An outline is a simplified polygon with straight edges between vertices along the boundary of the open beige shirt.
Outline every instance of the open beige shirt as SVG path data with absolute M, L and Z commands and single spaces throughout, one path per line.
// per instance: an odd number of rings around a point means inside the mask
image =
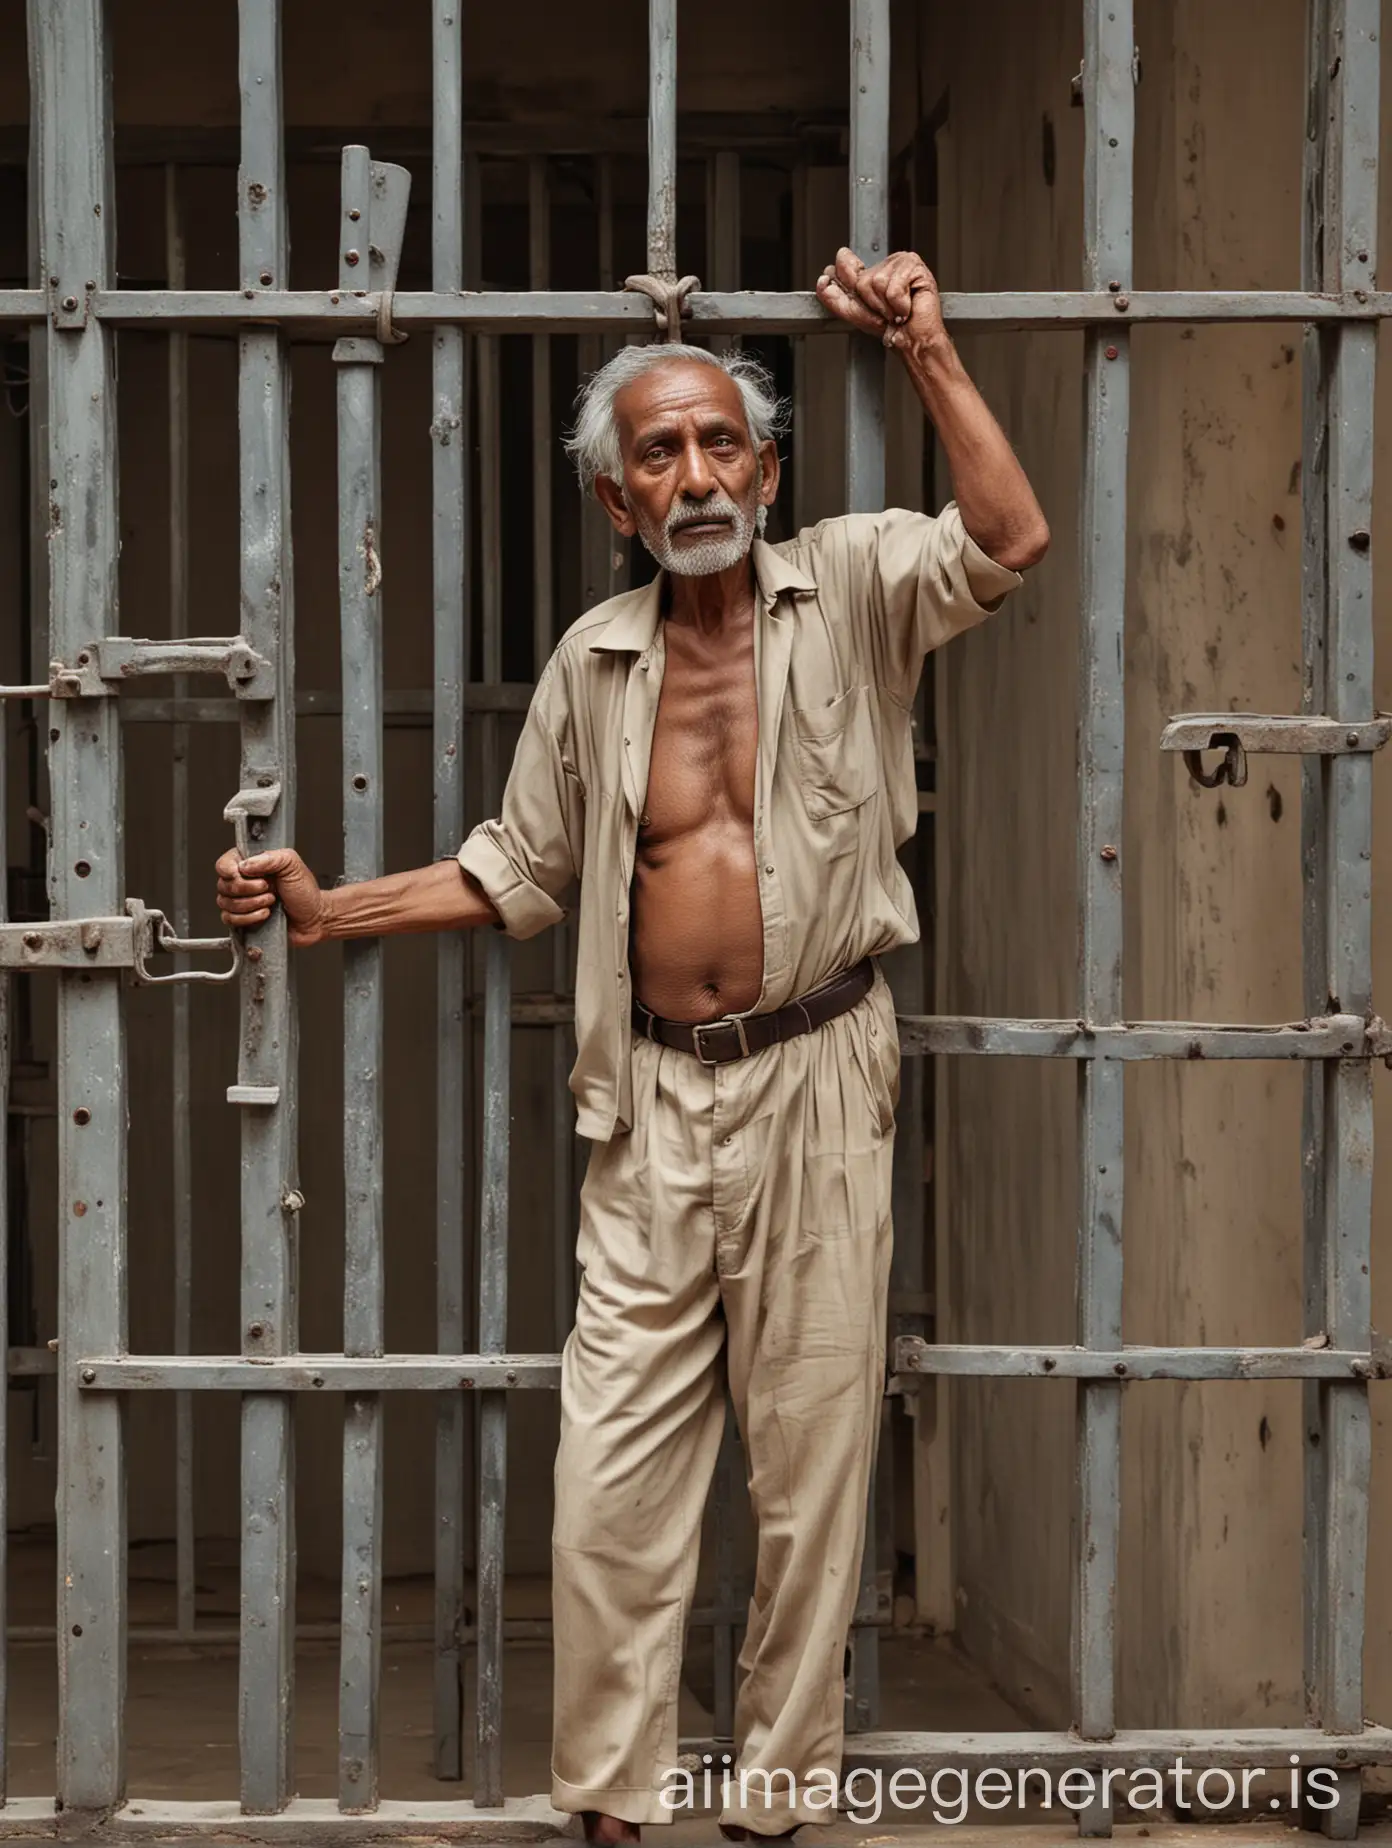
M 910 712 L 924 654 L 984 618 L 1021 577 L 988 557 L 966 532 L 954 502 L 935 517 L 896 509 L 827 520 L 774 547 L 756 539 L 752 555 L 757 584 L 755 666 L 759 735 L 753 828 L 763 923 L 764 985 L 752 1013 L 774 1009 L 863 958 L 917 939 L 918 923 L 911 885 L 895 854 L 918 824 Z M 580 884 L 576 1007 L 577 1058 L 571 1075 L 580 1135 L 603 1142 L 631 1125 L 629 921 L 630 889 L 665 660 L 661 573 L 651 584 L 598 605 L 567 630 L 541 675 L 518 744 L 498 819 L 481 823 L 458 850 L 459 863 L 487 894 L 510 936 L 525 939 L 564 917 L 563 900 Z

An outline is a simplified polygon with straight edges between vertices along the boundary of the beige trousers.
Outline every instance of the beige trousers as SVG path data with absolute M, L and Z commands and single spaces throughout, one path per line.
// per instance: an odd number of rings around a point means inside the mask
M 885 1310 L 891 1243 L 891 1159 L 900 1057 L 889 988 L 882 973 L 857 1007 L 812 1033 L 722 1067 L 633 1036 L 634 1122 L 630 1132 L 593 1147 L 582 1195 L 578 1257 L 583 1268 L 575 1325 L 564 1349 L 553 1541 L 555 1669 L 553 1803 L 563 1811 L 599 1810 L 639 1824 L 674 1820 L 659 1793 L 674 1790 L 680 1660 L 696 1576 L 701 1518 L 722 1435 L 726 1375 L 743 1440 L 759 1543 L 735 1715 L 736 1773 L 722 1818 L 767 1834 L 831 1816 L 801 1802 L 800 1781 L 816 1766 L 840 1772 L 844 1648 L 857 1590 L 868 1484 L 883 1387 Z M 781 1777 L 766 1807 L 763 1777 L 748 1780 L 748 1804 L 739 1803 L 738 1770 L 791 1772 L 800 1782 L 795 1806 Z

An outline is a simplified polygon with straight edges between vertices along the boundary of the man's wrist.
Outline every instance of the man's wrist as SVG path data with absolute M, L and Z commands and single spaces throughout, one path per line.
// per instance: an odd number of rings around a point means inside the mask
M 906 328 L 896 349 L 907 366 L 927 378 L 946 377 L 960 366 L 955 347 L 945 327 L 940 325 L 935 328 L 916 333 Z

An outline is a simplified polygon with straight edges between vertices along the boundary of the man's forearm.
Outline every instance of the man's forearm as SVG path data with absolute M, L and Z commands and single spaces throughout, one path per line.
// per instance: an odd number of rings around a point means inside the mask
M 1048 545 L 1048 527 L 1034 492 L 1007 438 L 965 370 L 950 338 L 944 332 L 933 338 L 904 342 L 896 346 L 920 399 L 944 446 L 952 478 L 954 494 L 967 532 L 990 557 L 1011 569 L 1023 569 L 1037 561 Z
M 469 928 L 499 922 L 497 913 L 477 885 L 468 878 L 456 860 L 448 859 L 411 871 L 333 888 L 324 893 L 323 936 L 329 940 Z

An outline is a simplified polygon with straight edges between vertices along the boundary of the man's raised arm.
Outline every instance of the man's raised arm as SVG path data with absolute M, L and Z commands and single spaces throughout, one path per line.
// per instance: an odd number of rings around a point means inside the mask
M 818 299 L 836 316 L 898 353 L 943 444 L 963 525 L 972 539 L 995 563 L 1020 572 L 1040 560 L 1049 543 L 1049 525 L 1010 443 L 965 370 L 945 326 L 936 282 L 921 257 L 911 252 L 896 253 L 869 269 L 850 248 L 842 248 L 817 282 Z
M 334 939 L 459 929 L 500 922 L 497 912 L 455 858 L 372 880 L 324 889 L 295 850 L 278 848 L 241 860 L 234 849 L 217 860 L 219 910 L 227 926 L 245 929 L 266 922 L 277 899 L 285 909 L 291 943 L 299 948 Z

